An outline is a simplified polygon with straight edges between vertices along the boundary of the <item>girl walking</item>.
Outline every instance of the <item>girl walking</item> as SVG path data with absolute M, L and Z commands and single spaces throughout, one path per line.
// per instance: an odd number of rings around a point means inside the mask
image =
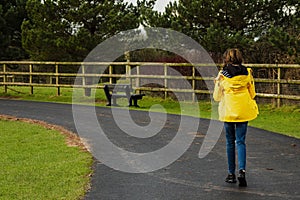
M 235 172 L 236 170 L 235 151 L 237 147 L 239 175 L 238 173 L 239 186 L 243 187 L 247 187 L 246 174 L 246 136 L 248 121 L 255 119 L 258 114 L 258 110 L 257 105 L 254 99 L 256 95 L 253 76 L 252 75 L 252 70 L 242 65 L 243 59 L 241 52 L 237 49 L 229 49 L 223 54 L 224 64 L 223 68 L 219 73 L 215 80 L 215 85 L 213 97 L 215 101 L 219 101 L 219 120 L 224 122 L 224 126 L 226 134 L 226 148 L 228 164 L 228 175 L 225 180 L 227 183 L 237 183 Z

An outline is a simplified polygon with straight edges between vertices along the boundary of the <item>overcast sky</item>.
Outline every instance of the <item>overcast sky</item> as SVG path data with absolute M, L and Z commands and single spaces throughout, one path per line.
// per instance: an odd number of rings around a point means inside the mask
M 177 0 L 157 0 L 155 6 L 154 5 L 154 10 L 156 10 L 162 12 L 164 11 L 164 9 L 169 2 L 173 2 Z M 134 4 L 135 6 L 137 1 L 138 0 L 123 0 L 126 2 L 130 2 Z

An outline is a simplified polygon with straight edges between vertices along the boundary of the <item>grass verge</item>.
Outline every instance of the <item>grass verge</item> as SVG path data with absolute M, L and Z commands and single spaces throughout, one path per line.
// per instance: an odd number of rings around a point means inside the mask
M 33 124 L 19 120 L 13 121 L 5 119 L 1 115 L 0 125 L 1 129 L 0 140 L 0 163 L 1 167 L 0 174 L 0 199 L 78 199 L 82 198 L 86 192 L 89 186 L 91 167 L 93 161 L 90 153 L 77 146 L 71 145 L 66 145 L 66 135 L 62 135 L 59 131 L 55 130 L 51 127 L 44 127 L 38 124 Z
M 299 125 L 300 117 L 300 106 L 298 105 L 284 105 L 279 108 L 274 107 L 268 104 L 266 105 L 259 105 L 259 111 L 260 113 L 258 118 L 252 121 L 251 121 L 249 125 L 255 127 L 274 132 L 279 133 L 300 139 Z
M 300 120 L 300 105 L 287 106 L 283 106 L 280 108 L 273 107 L 268 104 L 261 104 L 259 107 L 260 114 L 258 118 L 250 122 L 250 126 L 251 126 L 274 132 L 279 133 L 298 138 L 300 138 L 300 134 L 298 125 Z M 9 87 L 8 94 L 0 93 L 0 97 L 13 98 L 17 98 L 27 100 L 72 103 L 72 95 L 73 89 L 69 88 L 61 88 L 61 96 L 56 96 L 56 88 L 48 88 L 34 87 L 34 95 L 29 95 L 30 87 Z M 142 101 L 138 101 L 140 106 L 139 110 L 149 110 L 153 105 L 158 104 L 165 108 L 163 110 L 159 108 L 153 109 L 153 111 L 164 112 L 175 114 L 181 114 L 182 110 L 179 103 L 170 99 L 165 100 L 160 98 L 150 97 L 149 95 L 144 97 Z M 184 114 L 204 118 L 211 118 L 212 106 L 216 109 L 218 103 L 213 103 L 213 105 L 209 102 L 203 101 L 196 103 L 184 102 L 180 104 L 184 106 Z M 96 106 L 105 106 L 106 103 L 106 99 L 102 90 L 97 90 L 95 93 Z M 87 104 L 94 103 L 94 98 L 89 98 L 80 96 L 79 98 L 80 102 Z M 199 108 L 200 112 L 195 113 L 195 107 Z M 123 106 L 127 105 L 125 100 Z

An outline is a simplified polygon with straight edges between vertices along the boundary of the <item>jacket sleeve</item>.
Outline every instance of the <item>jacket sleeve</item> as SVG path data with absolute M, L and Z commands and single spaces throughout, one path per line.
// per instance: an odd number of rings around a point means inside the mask
M 251 99 L 254 99 L 256 95 L 255 88 L 255 86 L 254 79 L 252 75 L 252 71 L 253 70 L 249 69 L 248 70 L 250 74 L 251 79 L 250 77 L 250 83 L 248 85 L 248 91 L 250 95 Z
M 220 84 L 220 82 L 222 79 L 220 76 L 220 72 L 217 78 L 216 78 L 214 82 L 215 84 L 214 88 L 213 97 L 215 101 L 220 101 L 222 97 L 223 93 L 223 90 Z

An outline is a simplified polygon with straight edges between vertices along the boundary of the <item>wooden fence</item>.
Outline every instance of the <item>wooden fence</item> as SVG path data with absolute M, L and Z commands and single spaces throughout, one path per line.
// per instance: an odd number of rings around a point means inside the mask
M 197 72 L 196 67 L 202 67 L 205 65 L 194 65 L 186 63 L 153 63 L 131 62 L 113 62 L 109 63 L 105 62 L 84 63 L 78 62 L 43 62 L 21 61 L 0 61 L 0 84 L 4 89 L 5 94 L 9 86 L 27 86 L 31 88 L 30 93 L 34 94 L 34 87 L 57 87 L 57 95 L 61 94 L 61 88 L 66 87 L 76 87 L 88 89 L 93 88 L 103 88 L 103 83 L 112 83 L 121 79 L 130 83 L 136 91 L 160 92 L 166 97 L 174 92 L 191 95 L 190 99 L 193 101 L 200 95 L 209 95 L 210 91 L 202 85 L 213 81 L 214 77 L 203 77 Z M 272 99 L 276 101 L 278 106 L 280 106 L 282 99 L 300 101 L 300 65 L 266 64 L 245 64 L 253 69 L 256 85 L 259 86 L 258 97 Z M 189 82 L 190 87 L 181 87 L 182 85 L 178 80 L 184 79 Z M 174 68 L 178 71 L 182 74 L 171 73 L 169 68 Z M 99 66 L 102 70 L 96 72 L 91 69 Z M 92 79 L 98 81 L 94 84 L 90 84 Z M 152 80 L 156 80 L 156 84 L 152 84 Z

